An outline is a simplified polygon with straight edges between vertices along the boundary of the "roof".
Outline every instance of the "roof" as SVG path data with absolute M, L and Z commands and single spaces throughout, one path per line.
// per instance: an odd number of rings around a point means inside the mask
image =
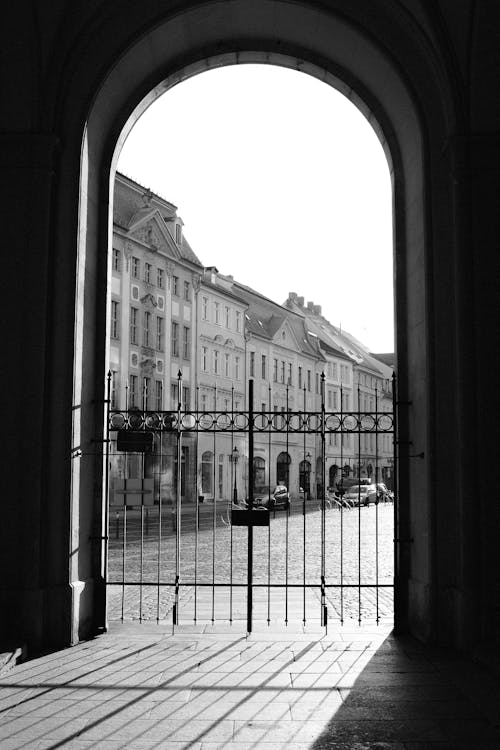
M 333 325 L 318 310 L 321 308 L 312 309 L 299 304 L 295 299 L 289 298 L 285 304 L 287 309 L 293 310 L 304 318 L 310 331 L 316 334 L 320 340 L 321 346 L 325 353 L 351 360 L 360 368 L 364 368 L 386 379 L 392 375 L 391 365 L 369 353 L 366 347 L 350 333 Z M 384 355 L 388 358 L 392 356 L 392 361 L 395 355 Z
M 252 334 L 271 341 L 282 326 L 286 323 L 290 327 L 302 353 L 318 359 L 323 359 L 323 355 L 308 334 L 303 317 L 275 302 L 249 287 L 238 282 L 234 282 L 233 289 L 237 295 L 245 300 L 248 305 L 246 316 L 247 330 Z
M 172 237 L 172 232 L 169 225 L 175 220 L 183 222 L 177 214 L 177 207 L 133 180 L 117 172 L 115 177 L 114 194 L 113 220 L 116 225 L 126 231 L 132 226 L 141 221 L 146 221 L 149 216 L 155 216 L 164 223 L 165 228 Z M 182 259 L 198 266 L 202 266 L 201 262 L 194 252 L 183 233 L 181 245 L 176 244 L 177 251 Z

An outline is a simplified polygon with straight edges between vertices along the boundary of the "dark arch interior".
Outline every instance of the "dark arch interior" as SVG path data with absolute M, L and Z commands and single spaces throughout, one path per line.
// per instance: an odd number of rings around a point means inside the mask
M 95 459 L 95 441 L 102 439 L 108 262 L 107 255 L 114 164 L 122 139 L 142 109 L 162 91 L 198 71 L 219 65 L 264 62 L 302 69 L 337 87 L 363 111 L 377 131 L 390 160 L 394 190 L 394 238 L 398 377 L 398 437 L 400 444 L 399 579 L 396 583 L 396 626 L 422 638 L 469 649 L 498 635 L 499 583 L 495 553 L 500 511 L 489 490 L 495 481 L 494 359 L 497 322 L 496 301 L 498 213 L 494 204 L 498 191 L 499 56 L 494 36 L 499 14 L 488 3 L 477 3 L 461 16 L 444 0 L 432 8 L 415 0 L 377 5 L 339 0 L 328 6 L 313 1 L 239 0 L 198 5 L 184 0 L 172 11 L 151 1 L 119 8 L 97 2 L 75 14 L 69 4 L 59 11 L 38 8 L 38 22 L 19 23 L 17 10 L 5 11 L 5 56 L 19 75 L 4 82 L 12 106 L 2 112 L 3 179 L 9 206 L 9 249 L 5 270 L 12 282 L 5 299 L 5 339 L 17 363 L 5 372 L 6 420 L 16 431 L 6 447 L 6 515 L 1 549 L 7 569 L 15 572 L 2 588 L 3 631 L 17 632 L 36 649 L 71 644 L 103 627 L 102 564 L 102 462 Z M 14 540 L 30 539 L 29 556 Z

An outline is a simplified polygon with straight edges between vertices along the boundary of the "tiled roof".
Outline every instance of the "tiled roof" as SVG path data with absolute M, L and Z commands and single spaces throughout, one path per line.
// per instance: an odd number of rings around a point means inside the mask
M 113 219 L 115 224 L 125 230 L 129 228 L 132 222 L 140 221 L 141 216 L 146 216 L 153 210 L 157 209 L 165 221 L 177 217 L 177 207 L 149 190 L 133 180 L 117 172 L 115 180 L 114 193 L 114 204 Z M 177 246 L 181 258 L 197 266 L 203 266 L 183 234 L 182 244 Z M 147 196 L 147 206 L 145 202 L 144 196 Z M 167 230 L 171 234 L 167 224 Z
M 319 348 L 312 344 L 305 327 L 303 317 L 271 300 L 265 297 L 260 293 L 238 282 L 234 282 L 234 292 L 248 303 L 248 309 L 246 315 L 247 328 L 249 332 L 271 341 L 285 321 L 291 328 L 302 352 L 310 356 L 322 358 Z

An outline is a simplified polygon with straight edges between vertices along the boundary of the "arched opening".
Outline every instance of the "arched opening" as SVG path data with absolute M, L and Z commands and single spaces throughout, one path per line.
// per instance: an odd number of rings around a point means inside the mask
M 254 486 L 256 489 L 256 491 L 262 491 L 266 484 L 266 463 L 264 458 L 260 457 L 254 457 L 254 465 L 253 469 L 254 473 Z
M 299 465 L 299 483 L 301 491 L 303 491 L 306 500 L 310 498 L 311 488 L 310 484 L 311 474 L 311 463 L 307 460 L 302 460 Z
M 276 466 L 276 480 L 277 484 L 283 483 L 288 489 L 290 485 L 289 483 L 291 459 L 289 454 L 285 452 L 281 452 L 277 457 Z
M 80 228 L 75 359 L 74 364 L 74 403 L 90 403 L 102 390 L 102 373 L 106 366 L 105 340 L 107 263 L 97 249 L 107 244 L 114 165 L 122 140 L 145 107 L 167 88 L 206 67 L 255 61 L 289 66 L 304 70 L 343 91 L 369 118 L 380 137 L 391 165 L 394 188 L 394 214 L 397 344 L 400 403 L 412 403 L 412 410 L 402 406 L 399 427 L 403 442 L 411 432 L 412 444 L 420 447 L 424 458 L 418 467 L 402 458 L 399 480 L 400 492 L 406 499 L 399 518 L 402 528 L 417 524 L 415 537 L 423 538 L 433 530 L 433 489 L 429 483 L 433 437 L 429 429 L 432 406 L 429 390 L 429 329 L 432 325 L 426 304 L 429 287 L 426 277 L 429 244 L 424 185 L 427 152 L 421 124 L 421 113 L 403 73 L 372 38 L 361 30 L 360 22 L 349 24 L 341 17 L 308 6 L 238 0 L 230 9 L 216 2 L 208 24 L 200 15 L 200 9 L 189 9 L 174 18 L 164 18 L 130 46 L 125 56 L 113 58 L 113 66 L 94 99 L 86 125 L 81 162 Z M 414 628 L 427 635 L 433 619 L 422 613 L 422 607 L 429 614 L 432 585 L 432 548 L 426 546 L 416 567 L 410 568 L 410 549 L 399 552 L 401 585 L 396 592 L 396 611 L 402 625 L 408 618 Z M 72 504 L 84 518 L 100 468 L 95 466 L 73 474 Z M 74 445 L 95 439 L 102 417 L 93 410 L 83 413 L 74 425 Z M 430 83 L 425 105 L 435 107 L 436 128 L 441 128 L 442 104 Z M 83 548 L 79 551 L 90 561 L 97 552 Z M 410 514 L 412 497 L 419 508 L 418 517 Z M 86 604 L 92 610 L 92 596 Z M 91 296 L 95 304 L 85 303 Z
M 201 487 L 202 495 L 212 498 L 214 490 L 213 485 L 214 463 L 214 454 L 210 451 L 206 451 L 202 454 L 201 467 Z

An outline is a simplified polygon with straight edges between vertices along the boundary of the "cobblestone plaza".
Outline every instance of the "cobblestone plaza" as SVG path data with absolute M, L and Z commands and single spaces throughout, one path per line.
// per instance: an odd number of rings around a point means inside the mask
M 390 623 L 393 613 L 393 505 L 388 503 L 342 511 L 332 508 L 325 510 L 324 537 L 326 596 L 329 620 L 373 622 L 379 619 Z M 269 527 L 255 527 L 254 532 L 253 557 L 254 617 L 264 621 L 314 622 L 320 618 L 321 551 L 322 547 L 322 514 L 317 502 L 312 501 L 305 516 L 297 506 L 291 514 L 277 513 L 271 517 Z M 162 513 L 160 535 L 158 511 L 152 510 L 141 518 L 139 512 L 127 513 L 125 544 L 123 530 L 123 511 L 112 519 L 110 531 L 108 614 L 110 620 L 124 619 L 167 620 L 171 615 L 175 594 L 176 537 L 171 510 Z M 246 619 L 246 591 L 248 556 L 248 529 L 229 525 L 226 507 L 213 513 L 212 506 L 197 533 L 188 521 L 179 537 L 180 551 L 180 595 L 179 618 L 181 622 L 208 621 L 222 618 L 237 623 Z M 111 585 L 126 580 L 127 585 Z

